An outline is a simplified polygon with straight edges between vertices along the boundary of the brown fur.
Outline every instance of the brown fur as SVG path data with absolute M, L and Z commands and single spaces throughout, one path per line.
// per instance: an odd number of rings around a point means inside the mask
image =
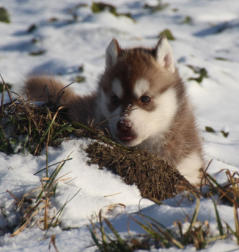
M 79 121 L 83 123 L 89 123 L 94 120 L 95 98 L 95 94 L 90 95 L 82 97 L 75 95 L 69 87 L 65 87 L 61 82 L 53 78 L 45 76 L 36 76 L 28 79 L 25 84 L 24 91 L 29 99 L 35 101 L 41 101 L 52 104 L 55 104 L 59 106 L 64 106 L 67 110 L 68 116 L 70 120 L 75 121 Z
M 179 162 L 193 151 L 199 152 L 201 158 L 203 159 L 201 144 L 200 138 L 198 134 L 194 116 L 190 107 L 186 99 L 180 106 L 173 122 L 170 128 L 163 138 L 158 139 L 153 138 L 147 140 L 140 145 L 141 148 L 149 150 L 151 152 L 159 154 L 165 160 L 172 166 L 176 166 Z

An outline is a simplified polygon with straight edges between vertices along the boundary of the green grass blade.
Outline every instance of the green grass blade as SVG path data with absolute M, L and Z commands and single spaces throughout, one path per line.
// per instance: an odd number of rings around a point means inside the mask
M 191 220 L 190 225 L 186 233 L 190 234 L 191 231 L 193 226 L 194 226 L 197 220 L 199 212 L 200 206 L 200 200 L 198 197 L 196 200 L 196 206 Z
M 39 143 L 40 141 L 40 145 L 41 145 L 50 131 L 55 122 L 56 119 L 58 114 L 63 107 L 59 107 L 53 117 L 50 124 L 44 133 L 43 132 L 42 138 L 41 136 Z
M 124 243 L 118 232 L 116 230 L 111 223 L 107 218 L 104 218 L 104 220 L 107 225 L 112 232 L 115 236 L 117 240 L 121 243 Z
M 212 198 L 212 201 L 214 206 L 216 218 L 217 223 L 220 236 L 223 236 L 224 235 L 223 226 L 221 220 L 221 218 L 219 214 L 215 200 Z

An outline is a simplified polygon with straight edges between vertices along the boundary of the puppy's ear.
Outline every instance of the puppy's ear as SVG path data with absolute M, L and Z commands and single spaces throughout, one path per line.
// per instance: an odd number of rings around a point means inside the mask
M 158 63 L 163 67 L 167 69 L 171 72 L 175 72 L 175 65 L 174 61 L 173 52 L 171 47 L 166 37 L 164 36 L 162 36 L 158 42 L 155 49 L 155 57 Z
M 106 50 L 106 66 L 107 68 L 113 66 L 117 61 L 117 59 L 121 49 L 120 48 L 118 41 L 116 39 L 112 39 L 112 40 L 108 46 Z

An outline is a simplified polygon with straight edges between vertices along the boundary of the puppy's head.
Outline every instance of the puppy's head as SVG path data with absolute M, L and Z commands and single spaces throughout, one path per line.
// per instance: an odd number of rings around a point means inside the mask
M 175 69 L 173 57 L 171 48 L 166 38 L 161 38 L 155 48 L 151 49 L 140 48 L 126 49 L 121 49 L 118 42 L 113 38 L 106 51 L 106 69 L 100 81 L 99 90 L 98 105 L 103 116 L 108 122 L 108 127 L 113 137 L 124 144 L 130 146 L 134 146 L 155 135 L 162 136 L 169 128 L 177 110 L 178 94 L 176 86 L 179 81 L 178 73 Z

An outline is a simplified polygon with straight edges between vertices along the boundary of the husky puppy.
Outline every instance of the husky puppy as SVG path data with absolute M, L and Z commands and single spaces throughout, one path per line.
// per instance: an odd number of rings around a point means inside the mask
M 150 49 L 141 47 L 128 49 L 122 49 L 116 39 L 112 40 L 106 50 L 106 65 L 105 70 L 100 79 L 97 91 L 89 96 L 81 97 L 74 94 L 70 88 L 64 88 L 63 84 L 49 77 L 33 77 L 27 80 L 25 87 L 26 94 L 31 100 L 35 100 L 49 102 L 65 106 L 68 110 L 68 115 L 71 120 L 86 123 L 93 120 L 102 127 L 108 129 L 115 140 L 127 146 L 137 146 L 142 149 L 146 150 L 158 155 L 172 166 L 176 167 L 180 172 L 190 182 L 195 185 L 200 184 L 200 172 L 204 164 L 200 139 L 198 134 L 192 109 L 187 97 L 184 85 L 175 66 L 172 50 L 166 38 L 162 37 L 154 48 Z

